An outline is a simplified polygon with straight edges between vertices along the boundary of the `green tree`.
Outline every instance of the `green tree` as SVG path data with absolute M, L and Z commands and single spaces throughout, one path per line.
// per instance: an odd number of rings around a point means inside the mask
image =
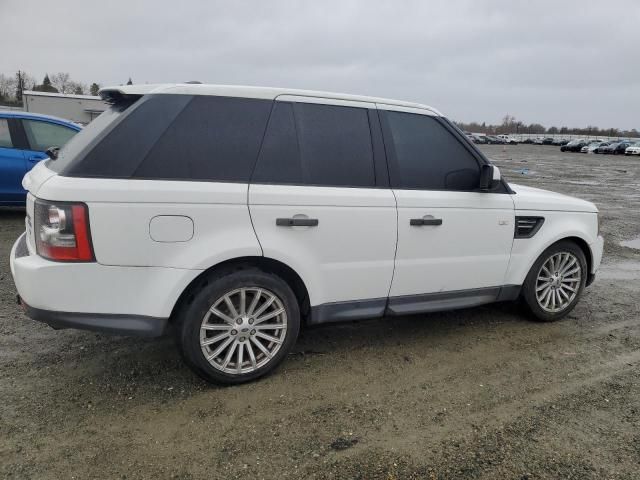
M 57 93 L 58 91 L 51 83 L 50 79 L 47 73 L 45 76 L 41 85 L 36 85 L 34 88 L 35 91 L 47 92 L 52 93 Z
M 99 95 L 100 85 L 95 82 L 91 84 L 90 89 L 90 95 L 94 96 L 98 96 Z

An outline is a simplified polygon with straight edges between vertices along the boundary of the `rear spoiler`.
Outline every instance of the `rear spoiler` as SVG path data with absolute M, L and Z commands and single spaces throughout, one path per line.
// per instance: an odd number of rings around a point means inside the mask
M 143 96 L 140 94 L 132 94 L 124 93 L 120 91 L 113 89 L 103 89 L 105 90 L 100 90 L 99 94 L 102 100 L 111 105 L 130 105 L 134 103 Z

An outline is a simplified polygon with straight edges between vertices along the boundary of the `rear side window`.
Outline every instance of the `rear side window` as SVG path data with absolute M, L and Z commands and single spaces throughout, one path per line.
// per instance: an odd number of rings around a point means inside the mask
M 131 106 L 131 102 L 117 103 L 111 106 L 84 128 L 60 151 L 57 160 L 47 162 L 47 167 L 61 175 L 97 177 L 127 177 L 137 165 L 134 155 L 136 149 L 152 143 L 167 125 L 190 98 L 186 97 L 180 102 L 158 102 L 155 111 L 143 106 L 153 97 L 146 97 Z M 129 119 L 129 125 L 139 127 L 144 121 L 144 116 L 148 114 L 147 125 L 147 136 L 140 136 L 140 131 L 136 132 L 137 136 L 127 136 L 128 126 L 124 119 L 136 112 L 136 106 L 141 108 L 140 114 Z
M 393 188 L 410 189 L 469 191 L 477 189 L 479 182 L 480 168 L 475 158 L 453 134 L 434 117 L 402 112 L 384 111 L 388 126 L 388 132 L 395 155 L 395 162 L 391 162 L 391 179 Z
M 367 110 L 363 108 L 301 103 L 276 102 L 268 127 L 260 156 L 252 181 L 258 183 L 265 183 L 351 187 L 374 187 L 375 181 L 372 144 Z
M 51 147 L 63 147 L 72 137 L 76 135 L 77 131 L 73 129 L 60 125 L 43 121 L 31 120 L 22 119 L 22 123 L 30 145 L 31 149 L 37 151 L 44 151 Z
M 192 100 L 176 118 L 150 150 L 134 173 L 133 177 L 204 180 L 238 182 L 248 182 L 257 157 L 271 107 L 271 101 L 250 99 L 207 96 L 194 96 Z
M 256 160 L 270 111 L 271 101 L 238 98 L 160 94 L 147 96 L 123 112 L 117 109 L 102 114 L 95 122 L 99 121 L 106 115 L 102 132 L 93 132 L 94 141 L 70 163 L 70 167 L 61 172 L 65 175 L 122 178 L 144 178 L 151 179 L 247 182 Z
M 0 119 L 0 147 L 10 148 L 14 147 L 12 142 L 7 119 Z

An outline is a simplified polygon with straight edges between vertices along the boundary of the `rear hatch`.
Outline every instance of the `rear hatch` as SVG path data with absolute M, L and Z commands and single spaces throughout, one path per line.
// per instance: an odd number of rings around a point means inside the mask
M 140 95 L 123 95 L 116 92 L 107 91 L 102 93 L 102 97 L 110 105 L 108 109 L 72 138 L 59 152 L 57 158 L 40 162 L 29 172 L 24 177 L 22 183 L 24 189 L 28 192 L 26 206 L 26 216 L 25 220 L 27 245 L 30 254 L 35 253 L 35 240 L 33 223 L 35 208 L 35 203 L 42 186 L 52 178 L 58 175 L 66 176 L 73 167 L 77 163 L 99 142 L 103 139 L 122 117 L 125 111 L 141 97 Z M 83 201 L 73 197 L 72 201 Z

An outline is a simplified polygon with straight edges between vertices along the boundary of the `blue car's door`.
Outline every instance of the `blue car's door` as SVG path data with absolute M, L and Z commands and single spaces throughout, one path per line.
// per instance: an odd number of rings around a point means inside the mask
M 25 152 L 18 147 L 13 140 L 9 126 L 10 119 L 4 118 L 0 118 L 0 205 L 24 204 L 25 200 L 25 192 L 21 185 L 22 179 L 27 171 L 27 162 L 25 156 Z

